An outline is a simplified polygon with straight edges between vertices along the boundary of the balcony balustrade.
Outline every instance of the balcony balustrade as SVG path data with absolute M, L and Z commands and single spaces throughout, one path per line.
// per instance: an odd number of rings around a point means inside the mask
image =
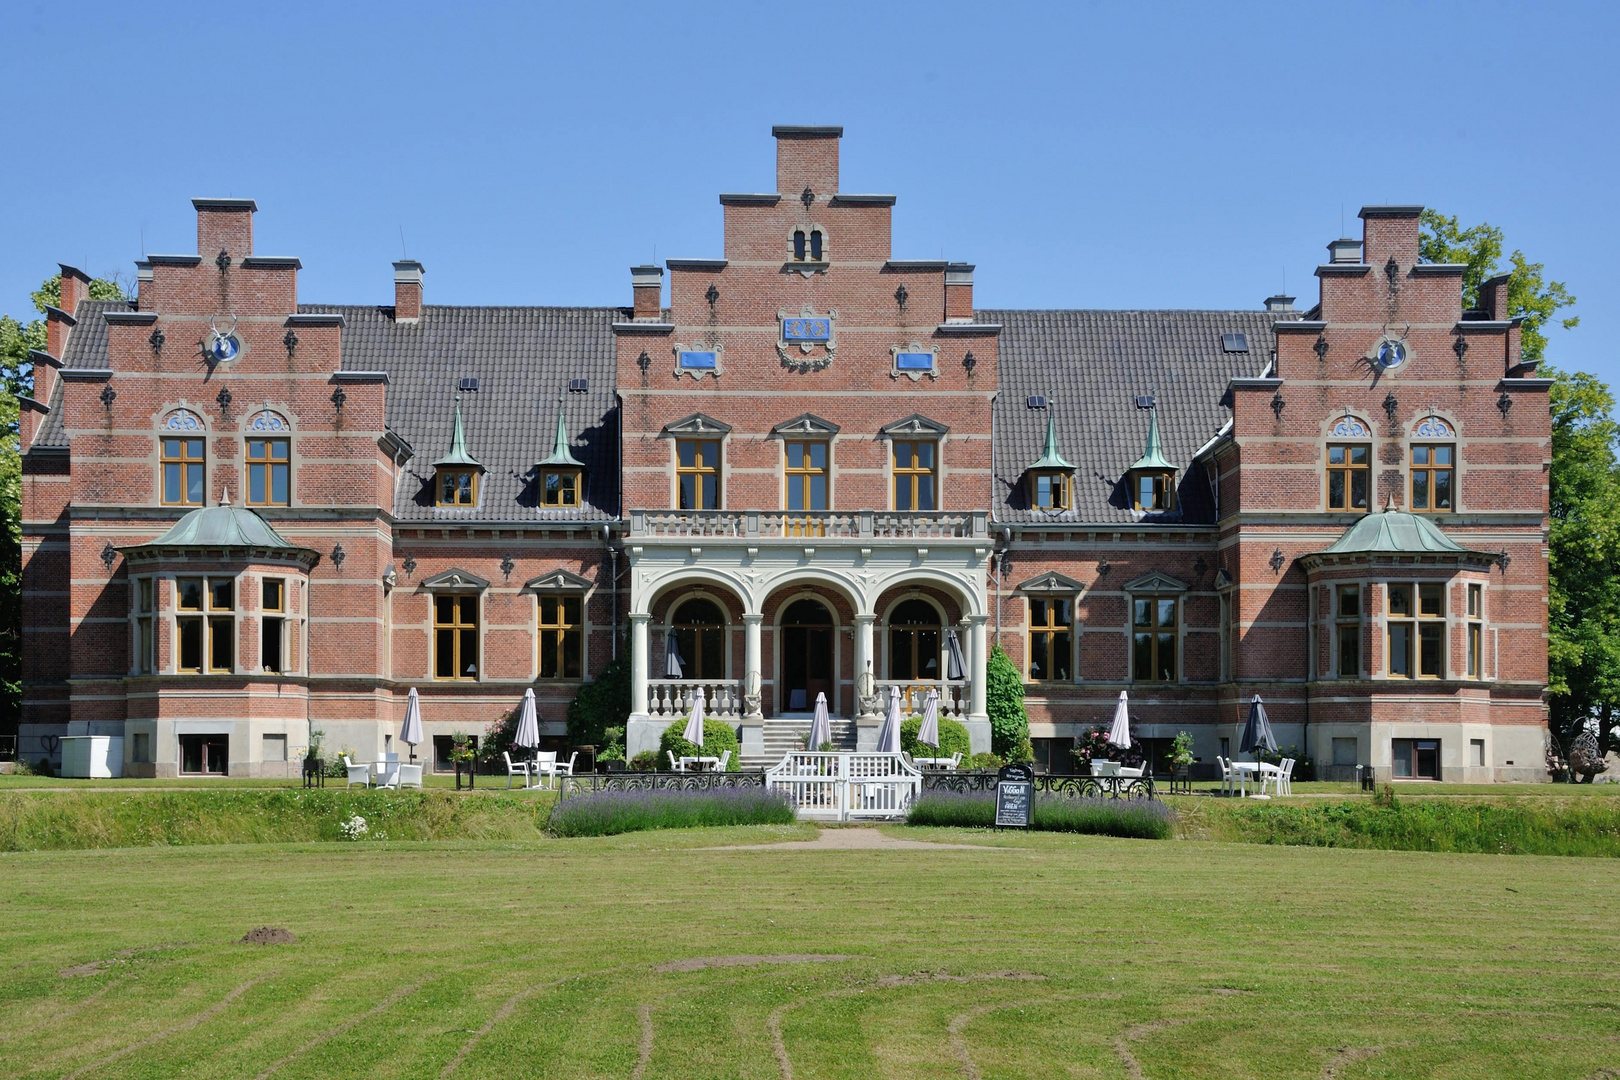
M 923 511 L 913 512 L 868 510 L 799 512 L 750 510 L 637 510 L 630 511 L 630 536 L 634 538 L 688 538 L 785 539 L 815 538 L 860 540 L 879 539 L 913 540 L 986 538 L 988 534 L 987 514 L 983 511 Z

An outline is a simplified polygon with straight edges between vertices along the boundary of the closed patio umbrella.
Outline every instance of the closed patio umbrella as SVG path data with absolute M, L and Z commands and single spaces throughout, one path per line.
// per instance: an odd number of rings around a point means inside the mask
M 900 689 L 896 686 L 890 686 L 890 697 L 885 718 L 878 735 L 876 751 L 880 753 L 900 753 L 901 701 Z
M 966 678 L 966 663 L 958 637 L 956 629 L 952 628 L 947 631 L 946 642 L 946 678 L 952 680 L 962 680 Z
M 519 749 L 528 750 L 537 749 L 540 743 L 537 714 L 534 691 L 530 688 L 525 691 L 512 744 Z
M 414 748 L 424 740 L 421 718 L 418 691 L 413 686 L 409 691 L 405 716 L 400 735 L 401 740 L 410 746 L 410 760 L 414 761 L 415 757 Z
M 824 744 L 831 742 L 830 718 L 825 693 L 819 692 L 816 697 L 812 722 L 807 740 L 807 750 L 816 751 Z
M 918 743 L 932 747 L 936 758 L 940 757 L 939 744 L 940 740 L 938 720 L 939 694 L 937 689 L 931 688 L 926 696 L 921 723 L 917 736 Z
M 1240 752 L 1253 752 L 1258 763 L 1261 752 L 1275 752 L 1278 748 L 1261 698 L 1257 693 L 1252 700 L 1247 720 L 1241 737 Z
M 701 748 L 704 744 L 703 728 L 704 724 L 704 705 L 705 695 L 702 686 L 695 689 L 692 707 L 688 722 L 683 732 L 683 739 Z
M 1121 691 L 1118 700 L 1111 728 L 1107 737 L 1107 742 L 1121 749 L 1129 750 L 1132 744 L 1129 729 L 1128 706 L 1128 700 L 1126 691 Z
M 684 677 L 684 663 L 681 657 L 677 638 L 673 630 L 666 634 L 666 665 L 665 678 L 679 679 Z

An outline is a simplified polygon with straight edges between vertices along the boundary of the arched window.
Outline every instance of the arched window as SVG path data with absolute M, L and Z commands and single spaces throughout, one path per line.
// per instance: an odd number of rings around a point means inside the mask
M 1367 426 L 1355 417 L 1345 415 L 1330 428 L 1326 457 L 1327 509 L 1331 511 L 1366 512 L 1370 505 L 1371 434 Z
M 803 712 L 813 708 L 817 694 L 825 694 L 835 703 L 833 650 L 835 640 L 832 615 L 821 601 L 804 597 L 788 605 L 781 616 L 780 708 L 785 712 Z
M 719 605 L 709 599 L 695 598 L 681 603 L 672 616 L 670 632 L 676 643 L 677 656 L 668 660 L 678 661 L 679 674 L 666 670 L 666 677 L 703 680 L 717 680 L 725 678 L 726 664 L 726 618 Z
M 246 441 L 246 502 L 253 506 L 285 506 L 290 504 L 290 451 L 289 426 L 283 417 L 265 407 L 252 416 L 247 425 L 249 435 Z
M 179 409 L 168 414 L 161 425 L 160 452 L 161 484 L 161 500 L 164 505 L 183 506 L 203 506 L 206 498 L 204 426 L 199 417 L 187 410 Z
M 803 229 L 793 231 L 793 257 L 795 261 L 804 261 L 806 258 L 806 235 Z
M 793 230 L 792 239 L 792 257 L 794 261 L 804 261 L 821 262 L 824 258 L 824 233 L 818 228 L 806 229 L 801 228 Z
M 818 229 L 813 229 L 810 234 L 810 257 L 812 261 L 822 261 L 823 257 L 823 233 Z
M 912 598 L 899 604 L 890 615 L 889 678 L 899 680 L 938 680 L 941 675 L 941 621 L 938 611 L 928 602 Z
M 1414 441 L 1411 448 L 1410 489 L 1409 509 L 1418 512 L 1449 512 L 1454 509 L 1455 491 L 1455 432 L 1445 421 L 1430 415 L 1418 423 L 1413 430 Z

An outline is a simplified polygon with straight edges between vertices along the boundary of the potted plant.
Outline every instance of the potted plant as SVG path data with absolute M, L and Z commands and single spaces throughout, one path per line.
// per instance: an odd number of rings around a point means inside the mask
M 324 729 L 312 726 L 309 730 L 309 741 L 302 767 L 302 771 L 305 787 L 314 786 L 325 778 L 325 769 L 322 752 L 322 746 L 325 735 Z
M 1193 735 L 1187 731 L 1179 731 L 1173 739 L 1168 760 L 1172 769 L 1172 782 L 1180 781 L 1188 785 L 1190 792 L 1191 769 L 1197 759 L 1193 752 Z
M 456 790 L 461 790 L 462 768 L 466 766 L 468 777 L 468 789 L 475 787 L 476 761 L 476 754 L 469 736 L 464 733 L 457 732 L 451 734 L 451 758 L 455 765 L 456 779 Z

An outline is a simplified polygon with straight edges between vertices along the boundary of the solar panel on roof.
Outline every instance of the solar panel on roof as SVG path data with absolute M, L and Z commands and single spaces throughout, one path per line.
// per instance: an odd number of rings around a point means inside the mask
M 584 378 L 569 379 L 568 388 L 569 392 L 578 393 L 585 393 L 588 389 L 588 380 Z
M 1240 353 L 1249 351 L 1246 333 L 1236 332 L 1234 333 L 1224 333 L 1222 337 L 1223 351 L 1230 353 Z
M 479 388 L 479 377 L 463 377 L 459 380 L 458 389 L 462 391 L 477 391 Z
M 1048 402 L 1045 395 L 1031 395 L 1027 397 L 1027 407 L 1030 409 L 1046 409 Z

